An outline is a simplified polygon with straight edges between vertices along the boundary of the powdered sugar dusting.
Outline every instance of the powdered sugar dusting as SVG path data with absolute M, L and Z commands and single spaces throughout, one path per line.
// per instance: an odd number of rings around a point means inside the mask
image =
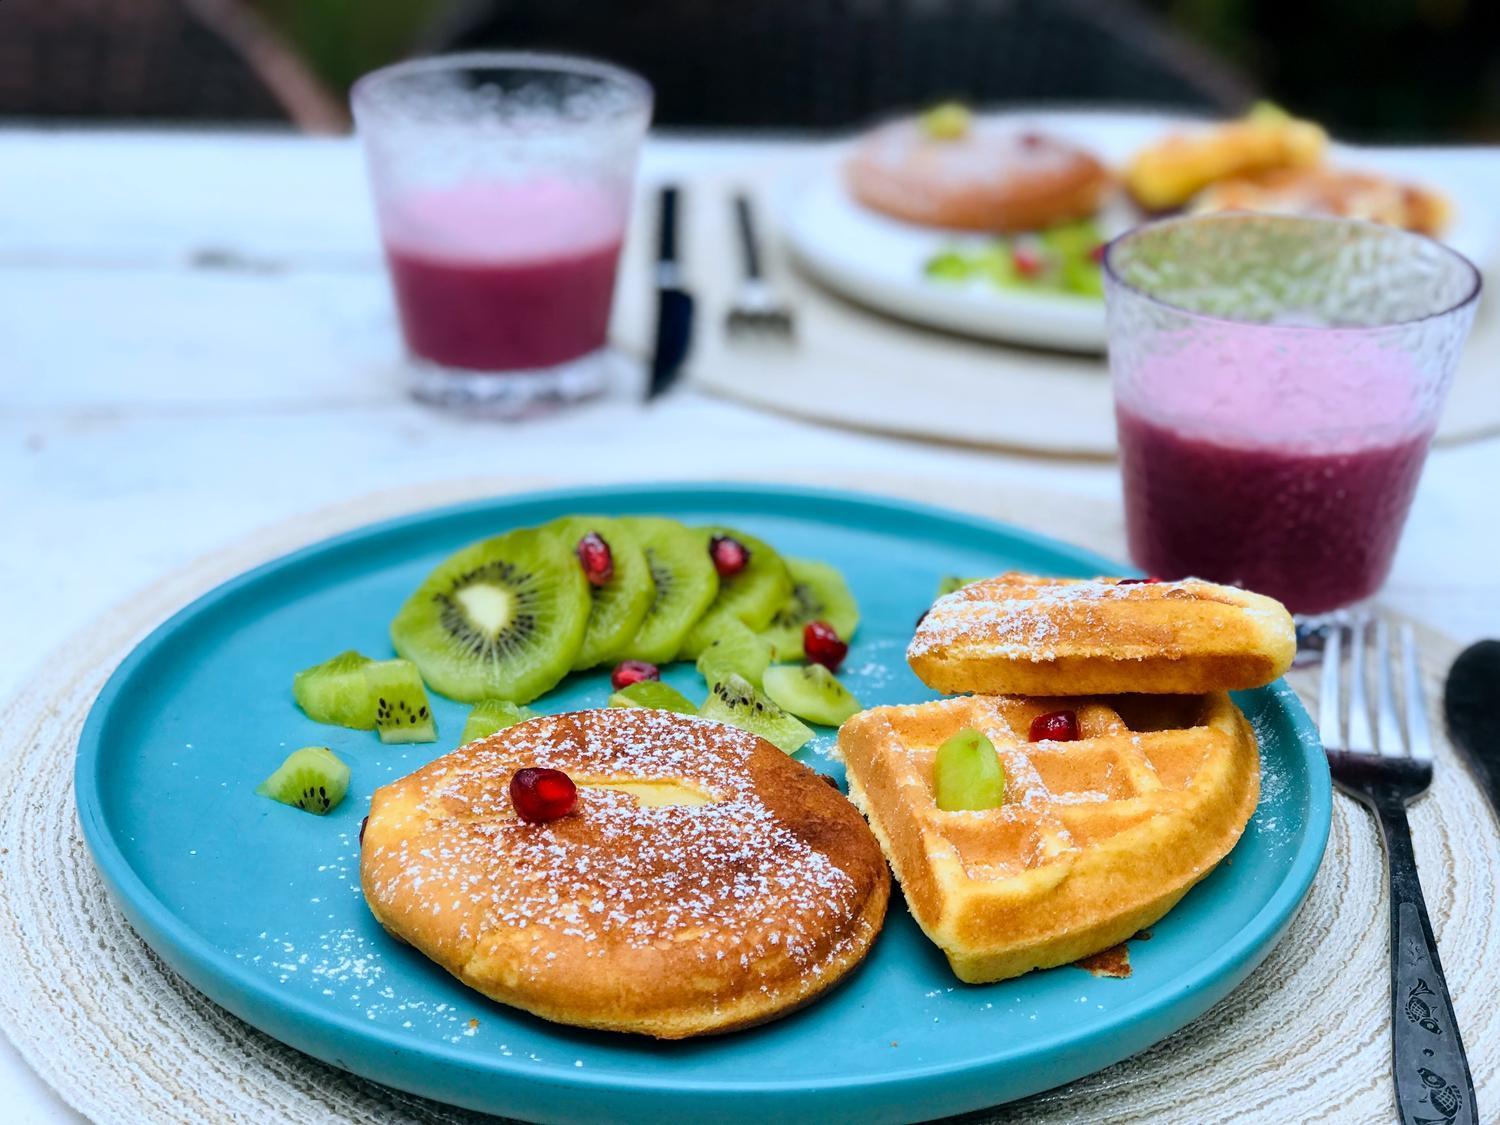
M 437 761 L 422 772 L 417 804 L 366 858 L 376 877 L 368 891 L 386 913 L 418 912 L 436 919 L 448 914 L 452 935 L 461 941 L 500 938 L 516 956 L 516 971 L 536 977 L 562 945 L 585 956 L 606 956 L 615 951 L 690 947 L 700 961 L 751 961 L 777 950 L 808 969 L 837 953 L 827 935 L 844 931 L 857 895 L 853 879 L 797 835 L 762 800 L 749 767 L 756 737 L 720 724 L 644 709 L 552 715 L 529 721 Z M 565 769 L 580 785 L 580 812 L 550 824 L 530 824 L 516 818 L 507 794 L 508 778 L 523 765 Z M 711 798 L 706 804 L 643 806 L 630 794 L 607 786 L 610 781 L 682 783 Z
M 938 599 L 918 627 L 907 651 L 908 660 L 979 644 L 990 654 L 1039 662 L 1058 659 L 1064 643 L 1083 637 L 1105 641 L 1117 626 L 1110 615 L 1096 613 L 1097 608 L 1124 601 L 1197 600 L 1204 596 L 1205 584 L 1196 579 L 1154 583 L 1123 583 L 1109 577 L 1086 580 L 1054 579 L 1009 574 L 969 584 Z M 1128 623 L 1121 622 L 1117 628 L 1128 629 Z

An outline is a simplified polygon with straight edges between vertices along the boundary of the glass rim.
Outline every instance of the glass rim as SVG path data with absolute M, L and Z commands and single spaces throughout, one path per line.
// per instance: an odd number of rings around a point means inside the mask
M 1117 235 L 1106 243 L 1101 262 L 1106 280 L 1120 289 L 1151 304 L 1192 318 L 1242 327 L 1274 328 L 1278 331 L 1349 332 L 1375 332 L 1405 327 L 1449 316 L 1461 311 L 1477 302 L 1483 287 L 1483 274 L 1468 257 L 1440 240 L 1421 233 L 1370 221 L 1337 216 L 1293 215 L 1247 211 L 1223 211 L 1205 214 L 1177 215 L 1142 223 Z M 1429 243 L 1470 277 L 1470 286 L 1460 298 L 1444 307 L 1412 317 L 1365 325 L 1323 325 L 1273 324 L 1194 310 L 1151 293 L 1125 279 L 1115 268 L 1114 255 L 1117 249 L 1129 240 L 1172 226 L 1213 223 L 1243 219 L 1314 226 L 1336 226 L 1372 229 L 1384 235 Z
M 642 75 L 618 65 L 587 57 L 541 51 L 471 51 L 435 55 L 393 63 L 361 75 L 350 88 L 350 103 L 356 109 L 376 88 L 417 74 L 490 69 L 543 74 L 582 75 L 612 82 L 633 95 L 630 103 L 585 122 L 573 123 L 585 128 L 645 112 L 649 114 L 654 98 L 654 89 Z

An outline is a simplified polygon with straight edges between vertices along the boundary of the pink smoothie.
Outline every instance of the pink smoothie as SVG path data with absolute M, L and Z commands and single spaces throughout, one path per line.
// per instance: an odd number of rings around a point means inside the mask
M 448 367 L 497 372 L 549 367 L 593 352 L 604 345 L 624 224 L 623 201 L 598 187 L 552 179 L 504 183 L 477 183 L 407 195 L 384 204 L 382 224 L 399 313 L 408 346 L 415 355 Z
M 1387 575 L 1436 422 L 1429 405 L 1416 400 L 1408 357 L 1370 345 L 1352 347 L 1335 332 L 1269 333 L 1247 335 L 1231 349 L 1190 343 L 1177 353 L 1152 355 L 1119 398 L 1117 414 L 1131 555 L 1143 569 L 1167 579 L 1192 575 L 1242 586 L 1279 598 L 1294 612 L 1315 615 L 1373 595 Z

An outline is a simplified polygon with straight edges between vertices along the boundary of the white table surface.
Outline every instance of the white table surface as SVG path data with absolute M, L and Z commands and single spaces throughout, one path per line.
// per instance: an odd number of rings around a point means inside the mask
M 619 480 L 768 473 L 816 482 L 825 474 L 896 474 L 1022 488 L 1035 485 L 1084 498 L 1111 499 L 1119 492 L 1114 466 L 974 452 L 820 428 L 682 391 L 647 410 L 623 395 L 519 426 L 465 421 L 418 406 L 403 395 L 399 346 L 356 149 L 348 142 L 241 133 L 82 132 L 12 129 L 0 131 L 0 510 L 7 550 L 0 551 L 0 588 L 11 591 L 0 661 L 0 699 L 18 689 L 32 664 L 113 603 L 195 557 L 291 515 L 374 490 L 463 477 L 503 475 Z M 1433 453 L 1384 600 L 1463 641 L 1500 635 L 1499 439 Z M 643 172 L 649 180 L 732 168 L 794 152 L 791 145 L 675 139 L 649 143 Z M 7 1123 L 79 1120 L 0 1039 L 0 1102 Z M 1413 154 L 1429 172 L 1500 183 L 1500 149 Z

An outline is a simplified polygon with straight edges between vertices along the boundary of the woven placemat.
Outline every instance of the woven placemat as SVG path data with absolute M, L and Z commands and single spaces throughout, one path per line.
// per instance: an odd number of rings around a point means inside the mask
M 1098 356 L 1070 355 L 967 338 L 900 321 L 843 298 L 792 267 L 784 250 L 772 237 L 779 193 L 805 171 L 806 157 L 744 172 L 739 178 L 697 177 L 685 185 L 683 251 L 687 281 L 697 301 L 693 349 L 687 368 L 698 387 L 761 409 L 850 428 L 971 446 L 1080 457 L 1113 458 L 1116 446 L 1112 392 L 1104 361 Z M 797 339 L 790 348 L 730 342 L 722 326 L 739 276 L 730 202 L 732 192 L 748 188 L 760 197 L 769 276 L 797 314 Z M 1492 376 L 1500 355 L 1500 302 L 1490 293 L 1483 301 L 1438 429 L 1438 444 L 1463 443 L 1500 433 L 1500 380 Z M 644 192 L 639 202 L 641 212 L 621 272 L 613 334 L 621 344 L 644 355 L 651 339 L 655 309 L 649 254 L 654 253 L 654 193 Z
M 56 653 L 0 715 L 0 972 L 0 1026 L 40 1075 L 80 1112 L 100 1122 L 468 1122 L 481 1118 L 371 1083 L 313 1060 L 261 1034 L 212 1004 L 165 967 L 136 936 L 107 897 L 80 837 L 72 797 L 72 763 L 81 723 L 109 672 L 145 632 L 182 604 L 247 567 L 324 536 L 406 511 L 538 484 L 513 480 L 461 482 L 373 496 L 279 525 L 163 580 L 99 619 Z M 1340 797 L 1323 868 L 1285 940 L 1245 984 L 1200 1020 L 1140 1055 L 1068 1086 L 1010 1106 L 966 1116 L 966 1122 L 1386 1122 L 1394 1116 L 1388 1061 L 1386 905 L 1381 851 L 1367 814 Z M 1500 1021 L 1489 973 L 1500 961 L 1500 835 L 1477 789 L 1442 745 L 1437 784 L 1412 813 L 1419 862 L 1483 1107 L 1500 1107 Z M 1119 551 L 1120 525 L 1115 511 L 1053 496 L 865 479 L 858 486 L 933 500 L 1079 539 L 1097 550 Z M 1425 670 L 1433 690 L 1455 647 L 1435 634 L 1423 633 Z

